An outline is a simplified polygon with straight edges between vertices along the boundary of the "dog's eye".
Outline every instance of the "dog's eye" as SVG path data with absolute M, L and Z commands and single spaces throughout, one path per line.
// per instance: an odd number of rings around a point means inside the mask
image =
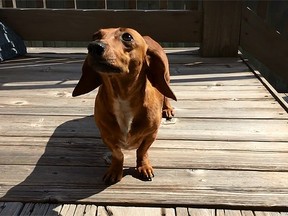
M 122 33 L 121 39 L 122 41 L 127 42 L 132 42 L 134 40 L 132 36 L 128 33 L 124 33 L 123 35 Z

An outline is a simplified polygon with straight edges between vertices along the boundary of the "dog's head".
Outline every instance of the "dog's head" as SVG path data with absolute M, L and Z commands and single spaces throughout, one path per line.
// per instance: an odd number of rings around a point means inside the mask
M 90 92 L 102 84 L 101 76 L 109 75 L 112 76 L 119 76 L 119 74 L 126 76 L 134 76 L 141 72 L 140 71 L 145 70 L 148 79 L 157 90 L 165 96 L 176 100 L 176 98 L 169 86 L 169 70 L 168 59 L 161 46 L 151 38 L 147 36 L 142 37 L 137 31 L 129 28 L 112 28 L 108 29 L 102 29 L 96 32 L 93 36 L 93 41 L 88 44 L 88 54 L 83 65 L 81 78 L 74 90 L 72 96 L 78 96 Z

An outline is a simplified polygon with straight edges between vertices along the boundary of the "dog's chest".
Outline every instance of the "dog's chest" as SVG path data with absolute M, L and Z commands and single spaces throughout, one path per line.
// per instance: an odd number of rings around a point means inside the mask
M 130 102 L 127 100 L 123 100 L 119 98 L 115 99 L 114 98 L 114 102 L 113 107 L 117 122 L 124 136 L 127 136 L 131 128 L 132 122 L 134 117 L 131 109 Z

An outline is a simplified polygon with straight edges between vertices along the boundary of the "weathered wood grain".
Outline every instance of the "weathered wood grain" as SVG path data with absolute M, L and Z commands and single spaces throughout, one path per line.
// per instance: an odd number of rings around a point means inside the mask
M 179 216 L 189 216 L 188 209 L 183 207 L 177 207 L 176 210 L 176 215 Z
M 60 214 L 61 215 L 65 216 L 74 215 L 75 209 L 76 211 L 77 205 L 75 204 L 66 204 L 64 205 L 63 205 L 61 209 Z
M 242 215 L 245 216 L 254 216 L 255 214 L 253 211 L 249 210 L 241 210 Z
M 108 214 L 107 209 L 114 213 L 125 214 L 143 212 L 172 215 L 250 215 L 259 213 L 250 211 L 227 210 L 218 206 L 235 208 L 264 207 L 286 207 L 288 200 L 288 159 L 288 122 L 287 114 L 243 63 L 235 58 L 216 59 L 200 58 L 193 54 L 187 55 L 183 52 L 169 56 L 171 62 L 172 88 L 180 100 L 172 103 L 176 111 L 176 124 L 162 124 L 158 137 L 148 153 L 155 170 L 155 179 L 151 182 L 143 182 L 135 177 L 135 151 L 125 151 L 125 175 L 122 182 L 109 187 L 101 181 L 108 165 L 105 159 L 109 151 L 102 141 L 93 119 L 94 99 L 97 90 L 77 98 L 72 98 L 71 93 L 81 74 L 81 66 L 84 56 L 69 58 L 65 55 L 46 58 L 42 55 L 37 60 L 37 55 L 32 60 L 22 61 L 15 60 L 0 65 L 0 185 L 1 201 L 22 201 L 21 213 L 49 212 L 64 215 Z M 203 206 L 216 207 L 211 209 L 186 208 L 182 206 L 192 207 Z M 51 202 L 61 202 L 50 206 Z M 152 205 L 157 208 L 144 208 Z M 28 203 L 34 201 L 42 204 Z M 116 205 L 129 206 L 125 208 Z
M 158 136 L 158 139 L 178 139 L 201 140 L 222 140 L 239 141 L 243 140 L 250 141 L 288 141 L 288 129 L 287 120 L 283 119 L 229 119 L 200 119 L 178 118 L 175 124 L 161 125 Z M 9 122 L 9 124 L 2 124 L 0 128 L 1 134 L 7 136 L 31 136 L 76 137 L 90 137 L 99 138 L 100 134 L 95 125 L 93 117 L 88 117 L 82 118 L 71 116 L 25 116 L 2 115 L 0 118 L 1 122 Z
M 251 10 L 251 9 L 243 7 L 242 13 L 243 15 L 241 25 L 240 46 L 246 51 L 250 53 L 257 59 L 265 65 L 272 71 L 286 81 L 288 80 L 288 76 L 287 73 L 288 67 L 286 63 L 288 59 L 288 43 L 287 39 L 273 28 L 266 23 Z M 263 50 L 269 50 L 269 52 L 263 52 Z M 257 41 L 257 43 L 254 42 Z
M 24 205 L 20 215 L 23 216 L 31 214 L 31 212 L 32 212 L 35 205 L 35 203 L 28 203 L 30 202 L 27 203 Z
M 201 48 L 201 54 L 204 56 L 237 56 L 238 50 L 240 28 L 241 18 L 241 1 L 203 1 L 203 34 Z
M 286 112 L 281 108 L 264 108 L 260 107 L 256 108 L 219 108 L 215 107 L 211 112 L 211 106 L 204 106 L 202 107 L 188 109 L 174 106 L 175 110 L 175 117 L 181 118 L 185 117 L 190 118 L 222 118 L 245 119 L 288 119 Z M 43 108 L 39 107 L 31 107 L 12 107 L 0 108 L 0 114 L 11 115 L 18 115 L 22 114 L 29 115 L 44 115 L 71 116 L 75 116 L 75 115 L 84 117 L 86 116 L 93 115 L 94 111 L 93 107 L 87 107 L 79 108 L 69 107 L 65 108 L 61 107 L 47 107 Z M 173 105 L 178 105 L 178 103 L 173 103 Z M 193 102 L 191 105 L 194 106 Z
M 96 216 L 96 214 L 98 211 L 99 207 L 95 206 L 97 205 L 91 204 L 92 205 L 88 204 L 90 205 L 86 205 L 85 209 L 84 214 L 83 216 Z
M 188 100 L 186 99 L 195 100 L 217 100 L 215 99 L 224 100 L 241 100 L 245 99 L 250 100 L 254 99 L 255 100 L 269 99 L 273 98 L 267 91 L 255 90 L 248 90 L 244 91 L 238 90 L 216 90 L 218 89 L 213 87 L 204 89 L 205 87 L 197 89 L 189 88 L 185 89 L 181 88 L 171 88 L 174 90 L 178 100 Z M 47 90 L 47 92 L 41 91 L 35 93 L 35 97 L 44 97 L 46 94 L 49 99 L 49 97 L 57 99 L 70 99 L 70 103 L 73 103 L 73 99 L 71 95 L 71 92 L 59 89 L 61 90 L 51 91 Z M 23 90 L 23 95 L 21 92 L 20 94 L 23 98 L 23 99 L 31 97 L 31 95 L 34 95 L 33 91 L 27 91 Z M 11 90 L 3 91 L 3 97 L 8 96 Z M 91 99 L 95 98 L 95 93 L 89 95 Z M 22 90 L 15 90 L 15 94 L 19 95 L 18 94 Z M 208 92 L 205 94 L 203 94 L 203 91 Z M 87 96 L 79 98 L 86 98 Z
M 19 202 L 0 202 L 0 209 L 1 207 L 0 214 L 2 216 L 8 216 L 6 215 L 13 216 L 18 216 L 21 211 L 23 204 Z
M 242 216 L 242 215 L 241 211 L 237 210 L 221 209 L 217 209 L 215 214 L 221 216 L 233 216 L 231 215 L 236 216 Z
M 81 137 L 80 138 L 74 137 L 53 137 L 52 139 L 49 137 L 7 137 L 0 136 L 0 144 L 1 148 L 6 149 L 7 153 L 9 151 L 21 152 L 16 149 L 20 148 L 24 148 L 33 149 L 33 151 L 28 151 L 26 152 L 32 155 L 34 151 L 39 152 L 40 151 L 35 149 L 43 149 L 49 145 L 56 149 L 65 149 L 68 151 L 73 152 L 73 151 L 68 149 L 74 149 L 76 154 L 78 150 L 83 151 L 106 151 L 107 149 L 104 145 L 100 139 Z M 288 147 L 287 142 L 256 142 L 227 141 L 187 140 L 171 140 L 170 139 L 168 143 L 167 140 L 156 139 L 156 140 L 151 147 L 151 149 L 181 149 L 210 151 L 211 150 L 235 151 L 276 152 L 284 153 L 288 151 Z M 65 154 L 65 150 L 63 151 Z
M 67 114 L 69 114 L 70 109 L 75 109 L 74 115 L 79 114 L 79 109 L 83 111 L 83 116 L 89 110 L 93 111 L 95 98 L 95 94 L 90 93 L 93 95 L 83 97 L 76 99 L 68 100 L 65 97 L 61 98 L 57 98 L 57 103 L 55 103 L 55 98 L 47 96 L 45 98 L 45 103 L 42 102 L 39 97 L 32 97 L 30 93 L 28 97 L 23 97 L 17 96 L 13 97 L 7 96 L 0 97 L 0 108 L 5 112 L 6 107 L 8 112 L 9 112 L 9 108 L 15 107 L 20 113 L 23 108 L 23 112 L 25 115 L 25 108 L 38 109 L 44 108 L 59 109 L 59 114 L 62 114 L 61 109 L 67 108 Z M 275 100 L 269 97 L 261 100 L 253 99 L 244 99 L 239 100 L 235 99 L 221 100 L 221 104 L 216 100 L 179 100 L 176 102 L 170 100 L 174 107 L 180 108 L 191 109 L 200 108 L 198 109 L 210 108 L 221 109 L 219 108 L 228 109 L 241 109 L 258 108 L 269 109 L 273 108 L 275 109 L 279 108 L 282 109 L 281 107 Z M 54 115 L 58 113 L 51 113 L 49 114 Z M 2 113 L 3 114 L 9 114 L 9 113 Z M 41 100 L 44 100 L 43 96 Z M 35 114 L 39 114 L 36 111 Z
M 45 9 L 41 10 L 29 9 L 3 9 L 2 7 L 1 12 L 0 19 L 4 21 L 25 40 L 33 40 L 72 41 L 87 41 L 91 40 L 93 33 L 104 26 L 107 28 L 112 27 L 117 27 L 128 26 L 137 30 L 144 35 L 150 35 L 158 41 L 167 42 L 199 42 L 201 34 L 201 12 L 197 11 L 181 11 L 151 10 L 147 11 L 141 10 L 134 10 L 130 11 L 120 10 L 61 10 Z M 153 28 L 151 28 L 151 20 L 158 20 L 153 24 Z M 187 29 L 182 27 L 184 25 L 191 26 Z M 17 20 L 12 18 L 17 16 Z M 52 33 L 57 31 L 57 34 Z
M 125 207 L 109 206 L 105 207 L 101 206 L 102 207 L 98 207 L 98 212 L 97 216 L 113 215 L 122 216 L 132 215 L 135 216 L 152 216 L 150 215 L 157 216 L 176 216 L 173 208 L 159 208 L 135 207 Z
M 55 167 L 47 172 L 47 167 L 40 166 L 34 169 L 33 171 L 26 179 L 22 177 L 22 183 L 16 186 L 12 186 L 5 183 L 0 189 L 2 200 L 12 200 L 16 198 L 34 201 L 56 200 L 60 202 L 71 202 L 75 201 L 80 202 L 85 199 L 86 202 L 93 202 L 104 203 L 108 201 L 115 206 L 120 203 L 128 205 L 135 205 L 144 204 L 148 205 L 152 202 L 164 205 L 214 205 L 216 200 L 218 205 L 232 205 L 241 207 L 271 206 L 272 204 L 281 207 L 285 206 L 288 200 L 287 191 L 287 172 L 269 172 L 214 170 L 172 169 L 156 169 L 156 176 L 152 182 L 142 182 L 136 179 L 129 174 L 125 176 L 121 182 L 115 185 L 108 187 L 102 183 L 102 176 L 105 170 L 93 169 L 90 172 L 87 167 L 81 171 L 67 172 L 73 168 L 65 167 L 64 169 Z M 141 197 L 141 199 L 135 199 L 135 197 Z M 253 202 L 249 201 L 253 198 Z
M 202 216 L 215 216 L 215 210 L 213 209 L 206 209 L 194 208 L 190 208 L 188 209 L 189 215 Z
M 234 148 L 225 148 L 226 144 L 222 142 L 224 146 L 221 146 L 221 143 L 212 143 L 205 148 L 207 142 L 189 142 L 182 145 L 177 145 L 179 141 L 175 141 L 163 146 L 159 146 L 157 141 L 153 144 L 149 152 L 151 161 L 154 167 L 161 168 L 180 168 L 184 169 L 189 168 L 216 169 L 251 170 L 263 170 L 286 171 L 288 163 L 287 159 L 288 153 L 286 147 L 288 143 L 276 143 L 272 142 L 265 145 L 261 143 L 238 143 L 234 143 Z M 46 148 L 43 146 L 17 146 L 17 148 L 8 146 L 1 146 L 0 161 L 2 172 L 9 176 L 9 165 L 16 165 L 20 164 L 27 165 L 33 165 L 35 164 L 49 166 L 69 166 L 106 167 L 107 163 L 105 159 L 106 155 L 110 152 L 103 144 L 87 145 L 83 139 L 82 148 L 65 146 L 61 147 L 53 146 L 53 143 L 48 142 Z M 135 167 L 136 155 L 135 151 L 125 151 L 125 166 L 130 167 Z M 265 161 L 258 163 L 264 157 Z M 246 147 L 250 144 L 250 148 Z M 195 147 L 192 145 L 195 143 Z M 278 147 L 276 151 L 275 147 Z
M 58 100 L 61 99 L 73 99 L 71 90 L 77 83 L 76 79 L 75 81 L 66 81 L 60 84 L 64 86 L 55 86 L 52 88 L 40 88 L 36 91 L 33 87 L 35 83 L 31 82 L 32 83 L 26 82 L 22 83 L 12 82 L 1 85 L 1 93 L 0 97 L 3 98 L 11 96 L 11 91 L 19 97 L 27 98 L 36 97 L 34 98 L 41 97 L 50 98 L 54 98 Z M 176 85 L 172 85 L 172 89 L 177 92 L 188 91 L 192 93 L 194 92 L 199 93 L 207 92 L 210 94 L 215 94 L 228 93 L 230 92 L 238 94 L 243 93 L 243 94 L 248 93 L 269 93 L 266 89 L 259 85 L 253 85 L 249 86 L 241 85 L 194 85 L 186 86 Z M 94 99 L 99 89 L 97 89 L 90 93 L 81 96 L 81 98 L 85 98 Z M 70 83 L 74 82 L 73 86 L 65 85 L 66 82 Z M 232 78 L 235 74 L 231 75 L 226 75 Z M 175 77 L 175 80 L 182 78 L 181 77 Z M 77 96 L 73 101 L 77 102 Z M 193 99 L 193 93 L 190 98 Z M 50 81 L 47 81 L 48 86 Z M 43 82 L 39 81 L 39 84 Z M 202 96 L 205 98 L 205 95 Z
M 209 216 L 213 215 L 234 216 L 240 215 L 247 216 L 274 216 L 287 215 L 287 212 L 260 211 L 242 210 L 234 210 L 214 208 L 205 209 L 203 208 L 188 208 L 184 207 L 170 208 L 159 208 L 137 207 L 103 206 L 99 206 L 88 204 L 89 205 L 78 204 L 74 205 L 66 204 L 53 204 L 45 203 L 37 204 L 27 203 L 8 202 L 4 203 L 0 203 L 2 207 L 0 211 L 0 215 L 6 216 L 7 210 L 3 212 L 5 214 L 1 214 L 1 210 L 7 207 L 15 207 L 20 206 L 21 210 L 16 215 L 24 216 L 25 215 L 37 216 L 42 215 L 53 216 L 59 215 L 63 216 L 67 214 L 68 209 L 75 206 L 75 210 L 73 214 L 69 215 L 78 216 L 108 216 L 112 214 L 117 215 L 133 216 L 138 215 L 145 216 L 143 215 L 151 216 L 149 215 L 174 216 L 185 216 L 194 215 Z M 42 208 L 44 207 L 48 210 L 42 214 L 35 214 L 35 212 L 39 207 Z M 63 209 L 63 211 L 60 210 Z
M 30 215 L 32 216 L 33 215 L 37 216 L 38 215 L 45 215 L 49 209 L 50 207 L 50 205 L 49 204 L 37 203 L 33 206 L 33 210 Z M 56 215 L 55 213 L 54 215 Z

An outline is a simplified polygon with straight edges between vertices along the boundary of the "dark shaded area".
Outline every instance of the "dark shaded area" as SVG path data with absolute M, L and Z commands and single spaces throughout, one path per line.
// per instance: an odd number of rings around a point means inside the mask
M 58 126 L 46 145 L 45 151 L 38 161 L 30 175 L 24 181 L 10 189 L 5 196 L 0 199 L 2 201 L 11 201 L 32 202 L 60 202 L 64 200 L 70 202 L 74 202 L 98 193 L 108 188 L 102 181 L 102 177 L 107 167 L 103 158 L 103 153 L 108 151 L 102 142 L 99 137 L 99 132 L 94 123 L 93 117 L 91 116 L 66 122 Z M 85 128 L 89 128 L 90 134 L 94 131 L 95 137 L 88 137 L 84 132 L 82 137 L 76 137 L 85 130 Z M 72 191 L 76 191 L 75 195 Z

